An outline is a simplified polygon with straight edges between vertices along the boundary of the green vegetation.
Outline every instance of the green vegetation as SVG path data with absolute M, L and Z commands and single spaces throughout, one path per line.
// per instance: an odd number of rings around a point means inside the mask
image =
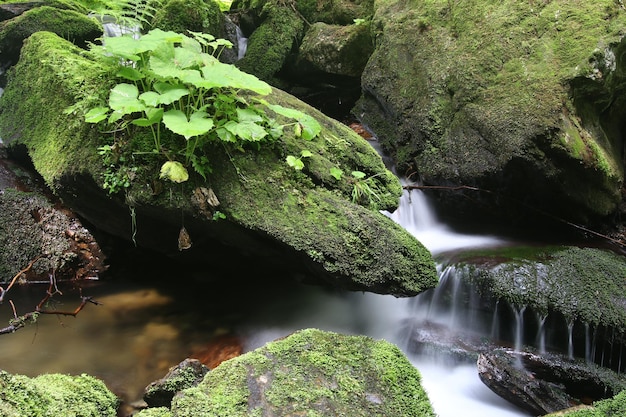
M 160 176 L 177 183 L 189 180 L 188 167 L 193 167 L 194 171 L 206 180 L 212 169 L 208 147 L 211 143 L 220 142 L 230 150 L 242 150 L 249 147 L 259 147 L 265 142 L 277 140 L 287 125 L 281 125 L 268 115 L 267 110 L 295 119 L 288 125 L 295 126 L 297 136 L 307 140 L 315 138 L 322 128 L 316 120 L 300 111 L 269 103 L 259 98 L 246 99 L 238 92 L 244 90 L 267 96 L 272 91 L 269 85 L 231 65 L 219 62 L 219 53 L 231 43 L 208 34 L 191 32 L 191 36 L 154 29 L 138 39 L 131 36 L 124 36 L 108 39 L 104 46 L 94 46 L 91 50 L 98 53 L 101 59 L 120 64 L 116 75 L 123 80 L 111 89 L 107 105 L 91 108 L 84 117 L 88 123 L 97 123 L 106 120 L 107 130 L 115 132 L 110 142 L 100 147 L 100 152 L 110 169 L 105 174 L 104 186 L 111 192 L 130 186 L 133 168 L 127 164 L 134 153 L 152 154 L 167 160 L 160 167 Z M 146 151 L 118 132 L 125 131 L 132 137 L 129 127 L 149 129 L 153 142 L 152 149 Z M 163 127 L 175 135 L 162 135 Z
M 57 374 L 45 374 L 31 379 L 21 375 L 12 375 L 0 370 L 0 415 L 14 417 L 30 417 L 34 416 L 47 417 L 65 416 L 84 417 L 115 417 L 117 414 L 118 398 L 110 392 L 102 381 L 87 375 L 72 376 Z

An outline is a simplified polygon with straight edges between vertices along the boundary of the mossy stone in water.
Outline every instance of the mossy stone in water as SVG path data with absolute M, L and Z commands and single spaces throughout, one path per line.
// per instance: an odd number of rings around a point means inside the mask
M 420 374 L 397 347 L 386 341 L 376 341 L 366 336 L 349 336 L 312 329 L 303 330 L 251 352 L 224 362 L 206 375 L 205 379 L 196 387 L 182 392 L 173 399 L 172 411 L 175 416 L 199 417 L 221 415 L 240 417 L 271 415 L 302 415 L 313 416 L 346 415 L 358 417 L 380 416 L 429 417 L 434 416 L 431 405 L 420 383 Z

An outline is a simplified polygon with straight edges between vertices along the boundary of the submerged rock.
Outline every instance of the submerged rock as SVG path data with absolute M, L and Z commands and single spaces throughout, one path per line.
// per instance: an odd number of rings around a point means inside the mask
M 349 336 L 312 329 L 297 332 L 285 338 L 223 363 L 208 373 L 200 384 L 193 388 L 182 391 L 173 399 L 172 414 L 193 416 L 218 414 L 233 417 L 255 415 L 314 415 L 386 416 L 425 417 L 434 415 L 430 403 L 420 383 L 420 375 L 398 348 L 386 341 L 378 341 L 362 336 Z

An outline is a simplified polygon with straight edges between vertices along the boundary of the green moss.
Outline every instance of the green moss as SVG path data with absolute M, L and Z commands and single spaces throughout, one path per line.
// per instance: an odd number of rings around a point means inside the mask
M 32 34 L 38 31 L 50 31 L 82 47 L 102 35 L 102 26 L 95 20 L 80 12 L 72 10 L 64 10 L 49 6 L 41 6 L 27 11 L 15 18 L 0 23 L 0 49 L 3 60 L 16 62 L 23 42 L 27 38 Z
M 626 263 L 622 257 L 609 251 L 592 248 L 564 247 L 550 247 L 546 248 L 519 248 L 473 253 L 467 267 L 472 280 L 482 289 L 514 305 L 531 307 L 538 312 L 559 311 L 569 320 L 578 320 L 594 325 L 601 325 L 623 329 L 626 324 L 626 314 L 622 307 L 626 290 Z
M 237 62 L 238 67 L 244 71 L 255 75 L 262 80 L 269 82 L 282 67 L 292 49 L 301 41 L 304 33 L 304 23 L 301 17 L 291 7 L 281 6 L 277 2 L 265 3 L 263 11 L 265 17 L 263 23 L 253 32 L 248 41 L 248 46 L 245 57 Z
M 209 33 L 217 37 L 221 37 L 223 18 L 219 5 L 214 0 L 169 0 L 159 7 L 152 22 L 152 27 L 168 30 L 181 33 L 186 33 L 188 29 L 191 31 Z
M 226 415 L 234 417 L 240 416 L 274 414 L 279 415 L 312 415 L 390 416 L 394 415 L 426 417 L 434 415 L 429 402 L 420 384 L 420 375 L 396 346 L 384 341 L 377 341 L 361 336 L 347 336 L 311 329 L 301 331 L 249 353 L 223 363 L 208 374 L 200 385 L 184 392 L 174 400 L 173 411 L 178 416 L 195 416 Z
M 372 28 L 377 40 L 377 47 L 363 75 L 364 96 L 354 111 L 358 114 L 364 113 L 365 122 L 375 129 L 401 170 L 412 166 L 426 181 L 470 183 L 484 181 L 485 187 L 501 181 L 501 173 L 513 163 L 522 162 L 545 178 L 551 189 L 544 192 L 603 215 L 616 208 L 622 179 L 618 114 L 623 114 L 623 103 L 609 120 L 606 109 L 615 103 L 618 82 L 610 80 L 610 65 L 600 66 L 605 78 L 592 80 L 595 56 L 618 45 L 626 27 L 626 14 L 618 3 L 611 0 L 591 3 L 580 1 L 555 1 L 536 3 L 509 1 L 474 1 L 452 2 L 441 0 L 424 2 L 389 1 L 377 2 Z M 579 95 L 575 88 L 581 79 L 595 86 L 594 95 Z M 575 114 L 585 102 L 596 111 Z M 558 196 L 553 192 L 560 187 L 566 189 Z M 517 189 L 525 185 L 515 183 L 507 186 Z M 564 127 L 564 119 L 572 123 Z
M 143 410 L 136 414 L 134 414 L 134 417 L 173 417 L 172 413 L 171 412 L 168 408 L 164 407 L 157 407 L 155 408 L 150 408 Z
M 7 88 L 0 101 L 0 135 L 10 147 L 20 142 L 26 144 L 36 169 L 50 186 L 63 175 L 97 170 L 102 165 L 95 150 L 98 145 L 99 133 L 95 127 L 83 123 L 82 108 L 74 108 L 74 112 L 63 112 L 81 101 L 86 106 L 104 98 L 98 96 L 99 91 L 103 96 L 112 78 L 104 65 L 85 59 L 84 52 L 69 42 L 52 33 L 43 31 L 33 34 L 24 44 L 21 61 L 8 72 L 8 83 L 13 84 L 14 88 Z
M 568 411 L 549 414 L 545 417 L 618 417 L 626 414 L 626 391 L 623 391 L 611 398 L 599 401 L 594 403 L 592 408 L 585 408 L 572 411 Z
M 106 387 L 103 382 L 87 375 L 72 376 L 57 374 L 44 374 L 32 379 L 19 375 L 12 375 L 0 370 L 0 410 L 5 416 L 26 417 L 39 416 L 43 417 L 64 416 L 87 417 L 115 417 L 117 413 L 118 399 Z

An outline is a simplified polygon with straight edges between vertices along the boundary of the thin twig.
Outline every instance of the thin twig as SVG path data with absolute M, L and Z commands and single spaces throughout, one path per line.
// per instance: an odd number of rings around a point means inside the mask
M 0 287 L 0 303 L 4 302 L 4 297 L 7 292 L 11 289 L 19 277 L 23 274 L 29 271 L 37 260 L 38 260 L 45 255 L 39 255 L 33 259 L 28 265 L 27 267 L 21 270 L 14 276 L 6 290 L 4 288 Z

